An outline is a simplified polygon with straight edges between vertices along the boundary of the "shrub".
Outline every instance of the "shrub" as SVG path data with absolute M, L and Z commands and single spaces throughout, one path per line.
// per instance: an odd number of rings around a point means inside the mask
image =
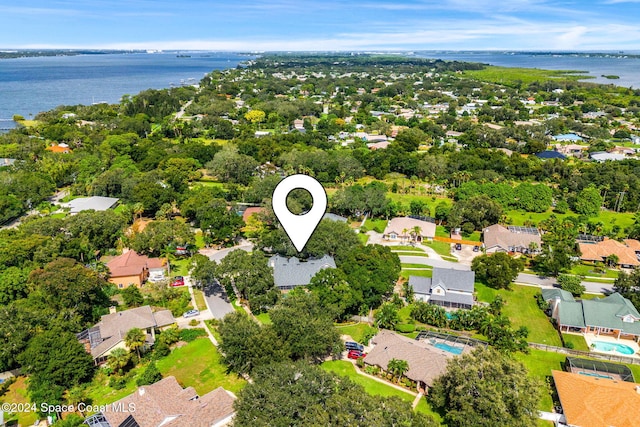
M 126 383 L 127 381 L 125 377 L 121 377 L 113 376 L 110 379 L 109 383 L 109 387 L 110 387 L 116 390 L 120 390 L 125 388 L 126 387 Z
M 154 362 L 151 362 L 147 367 L 142 374 L 136 381 L 137 386 L 149 385 L 154 383 L 162 379 L 162 374 L 158 370 Z
M 197 326 L 199 323 L 199 321 L 195 319 L 191 319 L 189 323 L 190 326 Z
M 184 341 L 189 342 L 193 341 L 198 338 L 207 335 L 205 330 L 201 328 L 195 328 L 193 329 L 182 329 L 179 334 L 180 340 Z
M 564 346 L 569 349 L 574 349 L 574 343 L 569 341 L 570 342 L 565 342 L 565 345 Z
M 410 333 L 415 331 L 415 325 L 413 324 L 397 324 L 395 330 L 401 333 Z
M 171 351 L 168 344 L 163 340 L 158 340 L 155 345 L 154 347 L 153 354 L 153 358 L 158 359 L 167 356 L 170 352 Z
M 356 364 L 359 368 L 363 368 L 365 364 L 364 363 L 364 359 L 365 358 L 361 357 L 356 360 Z

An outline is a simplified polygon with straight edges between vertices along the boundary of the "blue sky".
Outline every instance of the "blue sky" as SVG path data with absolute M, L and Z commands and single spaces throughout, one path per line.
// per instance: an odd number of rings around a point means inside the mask
M 34 0 L 27 2 L 0 1 L 0 48 L 96 48 L 264 51 L 269 50 L 397 50 L 440 49 L 577 50 L 640 50 L 640 0 L 576 0 L 572 1 L 520 0 L 330 0 L 318 1 L 296 0 L 242 0 L 236 1 L 198 0 Z

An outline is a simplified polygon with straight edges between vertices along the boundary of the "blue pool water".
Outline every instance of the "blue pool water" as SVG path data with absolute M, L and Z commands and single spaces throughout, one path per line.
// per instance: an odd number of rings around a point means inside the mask
M 462 354 L 463 348 L 461 347 L 453 346 L 443 343 L 437 343 L 433 344 L 435 347 L 448 352 L 458 355 Z
M 594 377 L 599 378 L 613 379 L 613 377 L 606 375 L 599 374 L 597 373 L 580 371 L 579 374 L 581 375 Z
M 448 312 L 445 312 L 445 315 L 448 320 L 454 319 L 455 317 L 455 316 Z
M 592 344 L 596 350 L 605 351 L 612 351 L 617 352 L 624 355 L 630 355 L 634 354 L 633 348 L 623 344 L 603 342 L 601 341 L 594 341 Z

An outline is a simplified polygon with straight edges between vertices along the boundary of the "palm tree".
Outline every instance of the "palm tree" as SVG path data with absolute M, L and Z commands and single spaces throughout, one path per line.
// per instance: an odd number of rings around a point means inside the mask
M 124 341 L 127 347 L 131 350 L 135 349 L 139 359 L 140 357 L 140 349 L 144 346 L 146 339 L 146 334 L 139 328 L 132 328 L 126 333 Z
M 618 255 L 614 254 L 610 254 L 605 258 L 606 264 L 610 267 L 615 267 L 619 263 L 619 259 Z
M 77 385 L 66 391 L 65 396 L 66 400 L 68 404 L 78 408 L 79 403 L 83 402 L 88 404 L 86 389 L 81 386 Z M 79 411 L 83 418 L 85 414 L 83 411 Z
M 399 382 L 403 375 L 408 371 L 409 367 L 407 361 L 393 358 L 388 363 L 387 367 L 387 371 L 391 373 L 393 377 L 397 377 L 397 382 Z
M 169 245 L 167 245 L 162 249 L 161 254 L 162 256 L 166 257 L 168 274 L 168 278 L 171 279 L 170 255 L 174 253 L 174 249 Z
M 125 349 L 121 348 L 115 348 L 108 357 L 107 362 L 108 366 L 112 368 L 114 371 L 120 375 L 122 375 L 122 371 L 129 362 L 129 355 Z
M 417 242 L 418 237 L 420 236 L 422 231 L 420 226 L 414 226 L 412 230 L 412 234 L 414 239 L 414 242 Z
M 144 211 L 144 206 L 142 203 L 138 202 L 133 205 L 134 221 L 136 220 L 136 217 L 141 218 L 141 216 Z
M 405 227 L 402 231 L 403 240 L 406 240 L 408 229 L 406 228 Z

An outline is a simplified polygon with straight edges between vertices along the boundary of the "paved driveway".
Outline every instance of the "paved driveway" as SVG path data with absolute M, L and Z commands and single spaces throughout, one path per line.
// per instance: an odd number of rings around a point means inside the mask
M 215 319 L 221 319 L 228 313 L 235 311 L 229 300 L 223 287 L 216 281 L 216 283 L 210 285 L 204 289 L 204 294 L 209 310 Z

